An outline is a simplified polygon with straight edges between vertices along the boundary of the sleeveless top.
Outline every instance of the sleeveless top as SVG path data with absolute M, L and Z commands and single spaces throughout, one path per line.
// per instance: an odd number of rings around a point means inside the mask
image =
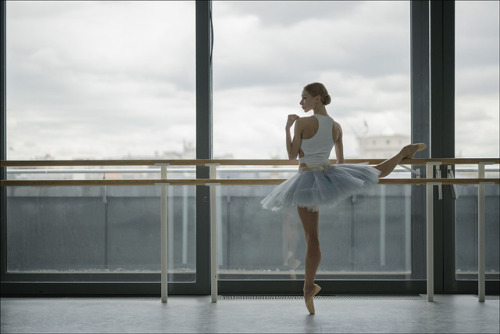
M 301 146 L 304 156 L 298 159 L 300 163 L 304 163 L 308 166 L 313 166 L 317 165 L 330 164 L 329 157 L 334 144 L 332 136 L 333 119 L 329 116 L 316 114 L 312 115 L 318 119 L 318 129 L 315 135 L 308 139 L 302 139 Z

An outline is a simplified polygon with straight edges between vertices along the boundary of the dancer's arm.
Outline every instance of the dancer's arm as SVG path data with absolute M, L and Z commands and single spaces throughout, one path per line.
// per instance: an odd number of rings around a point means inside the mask
M 343 146 L 342 135 L 342 130 L 339 124 L 337 123 L 336 122 L 335 127 L 336 137 L 334 141 L 335 143 L 335 150 L 337 162 L 335 163 L 339 164 L 343 164 L 344 162 Z
M 286 133 L 286 146 L 289 160 L 296 160 L 299 153 L 301 142 L 301 136 L 303 128 L 303 122 L 297 121 L 294 128 L 294 136 L 292 140 L 290 131 L 291 127 L 296 120 L 299 120 L 299 116 L 295 115 L 289 115 L 287 121 L 285 129 Z

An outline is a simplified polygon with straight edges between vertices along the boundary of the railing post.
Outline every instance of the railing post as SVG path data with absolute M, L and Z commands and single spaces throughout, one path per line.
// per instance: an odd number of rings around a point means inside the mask
M 168 198 L 167 191 L 168 183 L 162 183 L 161 186 L 161 299 L 162 303 L 167 303 L 168 295 L 168 255 L 167 253 L 168 249 L 167 245 L 168 237 L 168 214 L 167 210 L 168 206 Z M 158 163 L 161 167 L 161 179 L 166 181 L 167 177 L 167 169 L 168 163 Z
M 412 239 L 411 232 L 412 229 L 411 224 L 412 217 L 411 214 L 411 197 L 412 189 L 410 185 L 405 185 L 405 206 L 404 204 L 405 210 L 405 223 L 404 227 L 405 243 L 405 271 L 411 274 L 412 268 L 412 261 L 411 252 L 412 246 L 411 237 Z
M 210 279 L 211 287 L 211 302 L 216 304 L 218 295 L 218 282 L 217 273 L 218 269 L 217 256 L 217 222 L 218 218 L 217 213 L 217 186 L 221 185 L 217 183 L 208 183 L 205 185 L 210 186 L 210 252 L 210 257 L 211 265 L 210 263 L 211 273 Z M 216 168 L 221 164 L 218 163 L 208 163 L 205 165 L 210 167 L 209 176 L 210 179 L 217 179 L 217 172 Z
M 439 182 L 427 182 L 426 187 L 426 253 L 427 275 L 427 298 L 428 302 L 433 302 L 434 292 L 434 222 L 433 218 L 434 214 L 433 205 L 433 186 L 442 184 Z M 441 165 L 441 162 L 428 162 L 426 165 L 426 178 L 430 179 L 434 178 L 433 176 L 434 166 L 438 166 Z
M 485 302 L 485 185 L 489 182 L 479 182 L 478 185 L 478 302 Z M 492 164 L 487 162 L 480 162 L 478 165 L 478 178 L 485 179 L 485 165 Z
M 386 190 L 385 185 L 379 185 L 380 191 L 380 206 L 379 229 L 379 253 L 380 261 L 379 259 L 380 266 L 386 266 Z

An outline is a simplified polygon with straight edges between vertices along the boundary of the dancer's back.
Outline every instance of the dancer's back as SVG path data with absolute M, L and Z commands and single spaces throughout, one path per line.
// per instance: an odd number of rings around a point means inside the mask
M 316 119 L 318 124 L 315 133 L 309 138 L 303 138 L 301 144 L 301 150 L 303 154 L 299 160 L 301 164 L 305 164 L 309 166 L 314 165 L 318 165 L 329 164 L 329 156 L 334 145 L 333 134 L 332 132 L 334 123 L 333 119 L 327 115 L 314 114 L 312 117 Z M 307 127 L 310 129 L 305 128 L 304 130 L 315 130 L 311 127 Z

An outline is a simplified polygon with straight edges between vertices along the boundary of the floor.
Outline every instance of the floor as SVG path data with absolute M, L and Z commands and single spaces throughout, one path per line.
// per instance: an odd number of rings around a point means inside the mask
M 303 300 L 297 297 L 221 297 L 217 303 L 211 303 L 209 296 L 194 297 L 170 296 L 167 304 L 162 304 L 158 298 L 1 298 L 1 333 L 242 333 L 379 333 L 499 333 L 499 307 L 500 301 L 498 296 L 487 296 L 485 303 L 479 303 L 475 295 L 436 295 L 433 303 L 427 302 L 425 296 L 321 296 L 315 297 L 316 315 L 307 315 Z

